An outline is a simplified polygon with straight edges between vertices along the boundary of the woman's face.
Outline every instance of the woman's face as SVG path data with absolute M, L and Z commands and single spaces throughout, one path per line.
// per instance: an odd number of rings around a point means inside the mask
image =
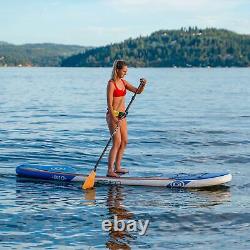
M 120 78 L 124 78 L 126 76 L 128 69 L 128 67 L 127 66 L 123 66 L 122 69 L 117 69 L 117 76 Z

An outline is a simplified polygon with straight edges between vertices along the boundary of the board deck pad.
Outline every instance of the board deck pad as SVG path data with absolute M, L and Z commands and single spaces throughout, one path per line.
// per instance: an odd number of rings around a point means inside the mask
M 153 186 L 175 188 L 173 187 L 184 188 L 193 188 L 206 187 L 218 185 L 222 185 L 231 181 L 232 177 L 231 173 L 194 173 L 196 174 L 188 173 L 178 173 L 176 174 L 169 174 L 165 177 L 129 177 L 122 175 L 121 177 L 117 178 L 102 176 L 96 176 L 95 183 L 99 184 L 120 185 L 145 186 Z M 54 165 L 49 165 L 45 166 L 28 164 L 22 164 L 16 168 L 17 175 L 30 178 L 61 181 L 72 182 L 70 181 L 79 182 L 84 182 L 87 177 L 88 176 L 77 172 L 75 168 L 67 166 Z

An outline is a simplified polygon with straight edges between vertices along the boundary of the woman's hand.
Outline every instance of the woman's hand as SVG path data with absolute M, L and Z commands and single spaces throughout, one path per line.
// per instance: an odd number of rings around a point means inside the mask
M 111 117 L 115 124 L 118 124 L 119 120 L 119 118 L 113 115 L 111 116 L 113 117 Z
M 145 78 L 141 78 L 140 81 L 140 85 L 141 83 L 144 87 L 146 85 L 147 81 Z
M 142 93 L 147 82 L 148 81 L 144 78 L 141 78 L 140 81 L 140 85 L 138 90 L 138 94 Z

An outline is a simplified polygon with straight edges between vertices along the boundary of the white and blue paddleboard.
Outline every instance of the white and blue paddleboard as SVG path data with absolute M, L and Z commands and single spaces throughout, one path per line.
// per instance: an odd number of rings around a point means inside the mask
M 206 187 L 225 184 L 231 181 L 232 177 L 231 173 L 207 173 L 189 174 L 181 173 L 179 174 L 172 174 L 165 177 L 121 177 L 117 178 L 102 176 L 96 176 L 95 183 L 98 184 L 123 185 L 142 186 L 168 187 L 169 188 L 177 187 L 188 188 L 195 188 Z M 27 164 L 22 164 L 16 168 L 17 175 L 30 178 L 49 180 L 63 181 L 68 182 L 84 182 L 87 177 L 88 176 L 77 172 L 75 168 L 64 166 L 43 166 Z

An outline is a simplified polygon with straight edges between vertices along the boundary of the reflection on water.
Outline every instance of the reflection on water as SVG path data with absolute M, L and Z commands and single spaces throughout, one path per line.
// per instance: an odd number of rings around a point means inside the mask
M 133 213 L 128 210 L 124 205 L 124 194 L 123 187 L 119 186 L 111 186 L 108 188 L 107 199 L 107 206 L 109 213 L 109 218 L 112 222 L 114 216 L 117 216 L 118 220 L 126 220 L 133 219 Z M 110 249 L 130 249 L 129 244 L 130 240 L 133 239 L 133 235 L 126 230 L 126 228 L 122 231 L 115 231 L 114 228 L 114 223 L 109 233 L 109 240 L 106 244 L 106 246 Z
M 202 189 L 194 190 L 192 191 L 197 193 L 196 194 L 206 200 L 205 201 L 203 204 L 199 204 L 199 203 L 192 205 L 195 207 L 207 207 L 219 205 L 225 202 L 230 202 L 231 200 L 231 196 L 230 187 L 228 186 L 217 186 L 213 187 L 206 188 Z
M 89 202 L 85 203 L 85 205 L 88 204 L 86 205 L 92 206 L 96 205 L 96 201 L 95 203 L 96 197 L 96 189 L 95 188 L 91 189 L 85 190 L 84 195 L 84 200 Z
M 154 247 L 154 243 L 150 241 L 150 237 L 154 237 L 158 234 L 166 233 L 170 234 L 177 230 L 186 234 L 197 228 L 196 230 L 205 230 L 197 224 L 197 215 L 201 223 L 207 224 L 208 229 L 211 223 L 209 219 L 212 215 L 208 213 L 208 217 L 200 213 L 204 208 L 215 207 L 219 207 L 231 201 L 231 195 L 230 188 L 223 186 L 206 189 L 171 189 L 143 187 L 109 186 L 99 186 L 90 190 L 82 191 L 80 183 L 68 183 L 49 181 L 41 181 L 19 177 L 16 177 L 16 183 L 15 202 L 17 206 L 12 212 L 17 216 L 18 225 L 20 222 L 19 216 L 23 217 L 22 221 L 30 225 L 30 230 L 41 230 L 41 234 L 34 236 L 39 241 L 48 240 L 48 232 L 53 231 L 56 236 L 51 237 L 46 246 L 59 246 L 64 239 L 64 245 L 69 246 L 73 241 L 76 245 L 81 243 L 84 246 L 105 246 L 109 249 L 130 249 L 136 246 L 142 248 Z M 113 221 L 115 215 L 120 220 L 148 220 L 150 221 L 146 236 L 141 236 L 136 232 L 131 232 L 126 229 L 119 231 L 115 231 L 113 225 L 111 230 L 107 232 L 102 231 L 102 221 L 108 219 Z M 23 243 L 29 243 L 32 239 L 27 235 L 22 236 Z M 65 236 L 65 230 L 67 230 L 67 236 Z M 16 244 L 20 244 L 19 240 Z M 177 225 L 181 226 L 176 228 Z

